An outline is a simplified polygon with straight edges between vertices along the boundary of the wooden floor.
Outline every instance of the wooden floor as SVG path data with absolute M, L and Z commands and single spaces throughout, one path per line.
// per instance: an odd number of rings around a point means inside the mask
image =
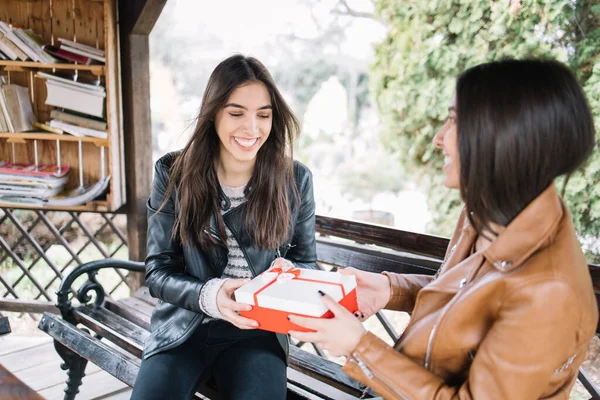
M 0 336 L 0 363 L 22 381 L 46 399 L 51 400 L 62 400 L 64 395 L 65 383 L 67 377 L 66 372 L 60 368 L 61 360 L 55 350 L 50 337 L 30 336 L 23 336 L 13 333 L 6 335 Z M 129 399 L 132 391 L 129 387 L 107 373 L 101 370 L 94 364 L 88 363 L 85 376 L 77 398 L 88 400 L 98 399 L 109 400 L 122 400 Z

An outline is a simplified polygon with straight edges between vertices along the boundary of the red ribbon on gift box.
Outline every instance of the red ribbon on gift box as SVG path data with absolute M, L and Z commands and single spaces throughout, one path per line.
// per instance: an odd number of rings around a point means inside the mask
M 342 292 L 342 297 L 346 297 L 346 293 L 342 284 L 339 283 L 301 278 L 300 279 L 301 269 L 294 267 L 278 267 L 267 270 L 263 273 L 277 273 L 273 280 L 268 283 L 260 289 L 256 291 L 253 297 L 254 299 L 254 304 L 258 306 L 258 295 L 272 285 L 279 281 L 296 280 L 327 284 L 339 286 Z

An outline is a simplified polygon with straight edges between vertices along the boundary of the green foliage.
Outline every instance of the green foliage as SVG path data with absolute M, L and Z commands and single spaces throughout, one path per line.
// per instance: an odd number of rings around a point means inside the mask
M 433 136 L 447 116 L 447 108 L 453 96 L 456 76 L 464 70 L 479 63 L 503 58 L 552 57 L 568 64 L 576 73 L 587 94 L 596 121 L 597 137 L 600 143 L 600 16 L 600 6 L 585 1 L 543 0 L 494 2 L 486 0 L 421 0 L 410 2 L 400 2 L 396 0 L 375 0 L 377 13 L 389 26 L 387 37 L 376 48 L 376 59 L 372 66 L 371 89 L 378 103 L 383 125 L 382 141 L 387 148 L 402 157 L 402 162 L 411 173 L 423 180 L 430 189 L 430 208 L 436 212 L 431 230 L 438 234 L 451 235 L 460 202 L 456 193 L 450 194 L 441 184 L 442 157 L 431 144 Z M 585 169 L 571 177 L 564 196 L 572 213 L 578 232 L 585 237 L 599 237 L 600 227 L 600 152 L 596 150 Z

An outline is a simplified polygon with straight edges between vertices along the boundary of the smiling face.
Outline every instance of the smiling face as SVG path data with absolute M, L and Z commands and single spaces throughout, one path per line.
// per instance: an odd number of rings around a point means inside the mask
M 224 107 L 217 112 L 215 119 L 215 126 L 220 142 L 220 148 L 219 159 L 222 164 L 237 169 L 241 167 L 253 167 L 259 150 L 269 137 L 272 125 L 272 106 L 270 96 L 266 86 L 261 82 L 252 82 L 236 88 L 231 94 Z
M 445 175 L 444 185 L 449 188 L 456 189 L 460 189 L 460 162 L 458 149 L 457 132 L 457 123 L 456 102 L 454 98 L 449 108 L 449 112 L 447 120 L 434 137 L 433 142 L 435 146 L 443 151 L 444 161 L 443 171 Z

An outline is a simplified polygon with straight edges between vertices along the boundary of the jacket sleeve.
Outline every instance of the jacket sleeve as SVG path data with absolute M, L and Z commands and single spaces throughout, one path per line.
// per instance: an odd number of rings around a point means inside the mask
M 315 221 L 315 204 L 313 190 L 312 174 L 308 168 L 296 162 L 295 175 L 300 175 L 299 170 L 303 168 L 302 179 L 298 187 L 300 199 L 300 208 L 298 217 L 295 224 L 291 247 L 286 254 L 285 258 L 294 263 L 297 267 L 302 268 L 316 269 L 316 261 L 317 257 L 316 252 Z
M 499 314 L 478 348 L 469 371 L 467 380 L 460 386 L 448 386 L 442 379 L 404 355 L 398 352 L 371 333 L 365 334 L 350 356 L 343 370 L 351 376 L 372 388 L 386 399 L 433 399 L 437 400 L 456 399 L 504 399 L 523 400 L 540 398 L 548 388 L 553 375 L 560 374 L 563 381 L 574 382 L 587 348 L 587 337 L 577 344 L 577 331 L 580 315 L 576 308 L 575 293 L 565 282 L 528 282 L 527 286 L 506 295 Z M 435 363 L 435 353 L 432 359 Z
M 384 308 L 390 310 L 399 311 L 412 312 L 416 301 L 416 298 L 420 290 L 431 282 L 433 277 L 429 275 L 422 275 L 400 274 L 388 272 L 382 272 L 388 277 L 390 284 L 390 299 Z
M 192 311 L 200 313 L 199 298 L 203 282 L 185 273 L 185 264 L 181 241 L 172 239 L 172 233 L 175 221 L 175 205 L 174 196 L 170 197 L 164 207 L 159 211 L 164 199 L 169 177 L 169 169 L 166 165 L 165 156 L 157 161 L 151 195 L 147 202 L 148 214 L 147 255 L 145 262 L 146 268 L 146 283 L 152 296 L 164 301 Z

